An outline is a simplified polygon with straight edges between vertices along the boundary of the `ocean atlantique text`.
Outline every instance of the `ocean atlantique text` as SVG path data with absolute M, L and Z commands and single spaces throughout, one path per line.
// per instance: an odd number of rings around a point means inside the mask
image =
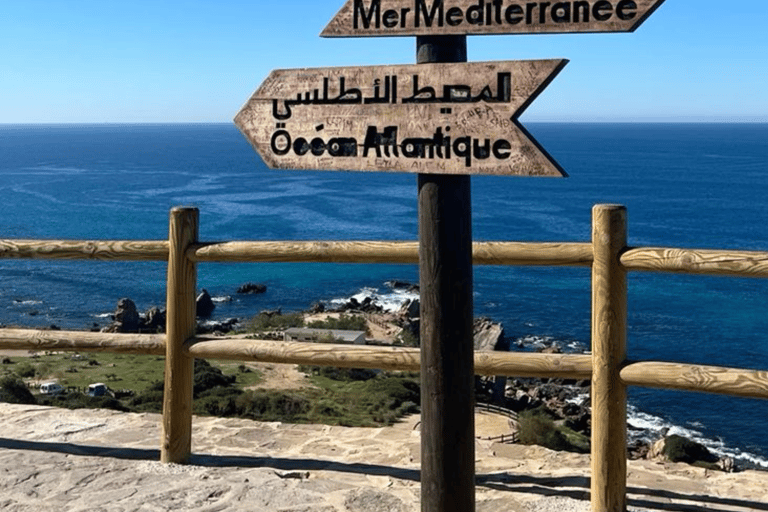
M 512 144 L 506 139 L 493 140 L 486 138 L 481 140 L 470 136 L 463 136 L 452 138 L 448 133 L 451 127 L 438 127 L 432 135 L 427 137 L 410 137 L 399 140 L 397 126 L 386 126 L 380 132 L 377 126 L 368 126 L 361 146 L 354 137 L 333 137 L 326 141 L 321 137 L 314 137 L 309 140 L 304 137 L 293 138 L 286 129 L 279 129 L 272 134 L 269 147 L 276 156 L 285 156 L 292 152 L 298 156 L 312 155 L 320 157 L 326 154 L 332 157 L 356 157 L 362 151 L 362 157 L 420 159 L 450 159 L 454 156 L 462 159 L 467 168 L 472 165 L 473 160 L 484 160 L 492 157 L 498 160 L 505 160 L 511 157 Z M 320 124 L 318 131 L 324 128 Z
M 572 24 L 610 21 L 614 18 L 623 21 L 633 20 L 638 14 L 638 4 L 633 0 L 593 0 L 546 2 L 509 2 L 505 0 L 478 0 L 465 9 L 450 5 L 450 0 L 414 0 L 413 7 L 381 10 L 381 0 L 355 0 L 353 11 L 353 29 L 365 29 L 398 28 L 402 29 L 470 25 L 490 26 L 519 25 Z

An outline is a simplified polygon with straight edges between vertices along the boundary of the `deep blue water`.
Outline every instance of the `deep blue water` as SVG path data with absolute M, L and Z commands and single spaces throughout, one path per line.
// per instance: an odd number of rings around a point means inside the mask
M 0 126 L 0 238 L 133 239 L 166 239 L 169 208 L 187 204 L 201 208 L 201 240 L 417 239 L 416 177 L 403 174 L 277 171 L 267 169 L 233 125 L 108 125 L 104 126 Z M 527 124 L 530 131 L 570 174 L 568 180 L 478 176 L 472 179 L 474 239 L 483 240 L 538 241 L 590 241 L 591 207 L 597 203 L 621 203 L 628 207 L 630 245 L 768 250 L 768 125 L 705 124 Z M 768 280 L 631 273 L 629 280 L 629 356 L 634 359 L 651 359 L 768 369 Z M 113 311 L 119 297 L 131 297 L 142 310 L 165 301 L 165 266 L 159 263 L 0 260 L 0 323 L 35 327 L 54 324 L 67 328 L 87 328 L 107 321 L 99 316 Z M 478 267 L 475 271 L 475 313 L 503 322 L 508 336 L 529 346 L 541 340 L 586 350 L 590 333 L 590 282 L 588 269 Z M 218 304 L 216 316 L 244 318 L 266 308 L 303 309 L 315 301 L 350 296 L 367 287 L 382 289 L 389 278 L 418 282 L 418 268 L 408 265 L 202 264 L 198 272 L 199 286 L 218 296 L 234 295 L 235 288 L 246 281 L 264 282 L 268 293 Z M 768 459 L 768 402 L 686 393 L 631 389 L 634 423 L 653 429 L 674 425 L 697 432 L 712 444 L 721 438 L 728 451 L 742 450 Z

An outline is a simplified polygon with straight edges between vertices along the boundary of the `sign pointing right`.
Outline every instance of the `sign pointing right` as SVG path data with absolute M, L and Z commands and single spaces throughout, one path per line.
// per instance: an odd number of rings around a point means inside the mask
M 321 33 L 322 37 L 352 37 L 375 36 L 516 34 L 551 33 L 630 32 L 640 26 L 665 0 L 595 0 L 522 2 L 509 0 L 347 0 L 342 8 Z

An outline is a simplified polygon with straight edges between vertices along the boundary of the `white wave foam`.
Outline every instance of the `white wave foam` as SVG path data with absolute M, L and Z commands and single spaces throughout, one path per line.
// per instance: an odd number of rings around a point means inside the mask
M 351 297 L 361 303 L 369 297 L 373 304 L 380 307 L 385 311 L 390 312 L 397 312 L 407 300 L 414 300 L 419 298 L 418 292 L 396 289 L 381 292 L 378 288 L 365 287 Z M 338 307 L 348 302 L 351 298 L 337 298 L 330 301 L 331 305 Z
M 43 304 L 43 300 L 20 300 L 16 299 L 18 300 L 14 300 L 14 303 L 22 305 L 36 305 Z
M 514 344 L 520 347 L 525 347 L 535 350 L 539 350 L 555 346 L 567 353 L 586 353 L 588 347 L 582 342 L 578 340 L 562 340 L 552 336 L 526 335 L 515 339 Z
M 702 432 L 695 429 L 702 427 L 701 423 L 692 423 L 689 428 L 674 424 L 654 415 L 639 411 L 634 405 L 628 405 L 628 411 L 629 441 L 633 442 L 637 440 L 652 442 L 669 435 L 678 435 L 692 440 L 705 446 L 713 453 L 721 457 L 731 457 L 736 461 L 763 468 L 768 468 L 768 459 L 739 449 L 726 446 L 722 439 L 707 438 Z
M 215 297 L 211 297 L 212 302 L 217 303 L 221 303 L 232 302 L 233 298 L 230 296 L 213 296 Z

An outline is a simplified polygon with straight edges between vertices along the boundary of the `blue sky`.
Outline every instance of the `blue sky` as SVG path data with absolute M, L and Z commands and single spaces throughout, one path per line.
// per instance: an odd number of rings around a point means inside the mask
M 341 6 L 344 0 L 97 0 L 3 0 L 0 12 L 0 123 L 47 123 L 228 122 L 272 69 L 283 68 L 414 63 L 415 37 L 323 39 L 317 36 Z M 523 121 L 768 121 L 768 2 L 761 0 L 668 0 L 634 33 L 605 34 L 469 36 L 468 51 L 470 61 L 565 58 L 571 62 L 524 114 Z

